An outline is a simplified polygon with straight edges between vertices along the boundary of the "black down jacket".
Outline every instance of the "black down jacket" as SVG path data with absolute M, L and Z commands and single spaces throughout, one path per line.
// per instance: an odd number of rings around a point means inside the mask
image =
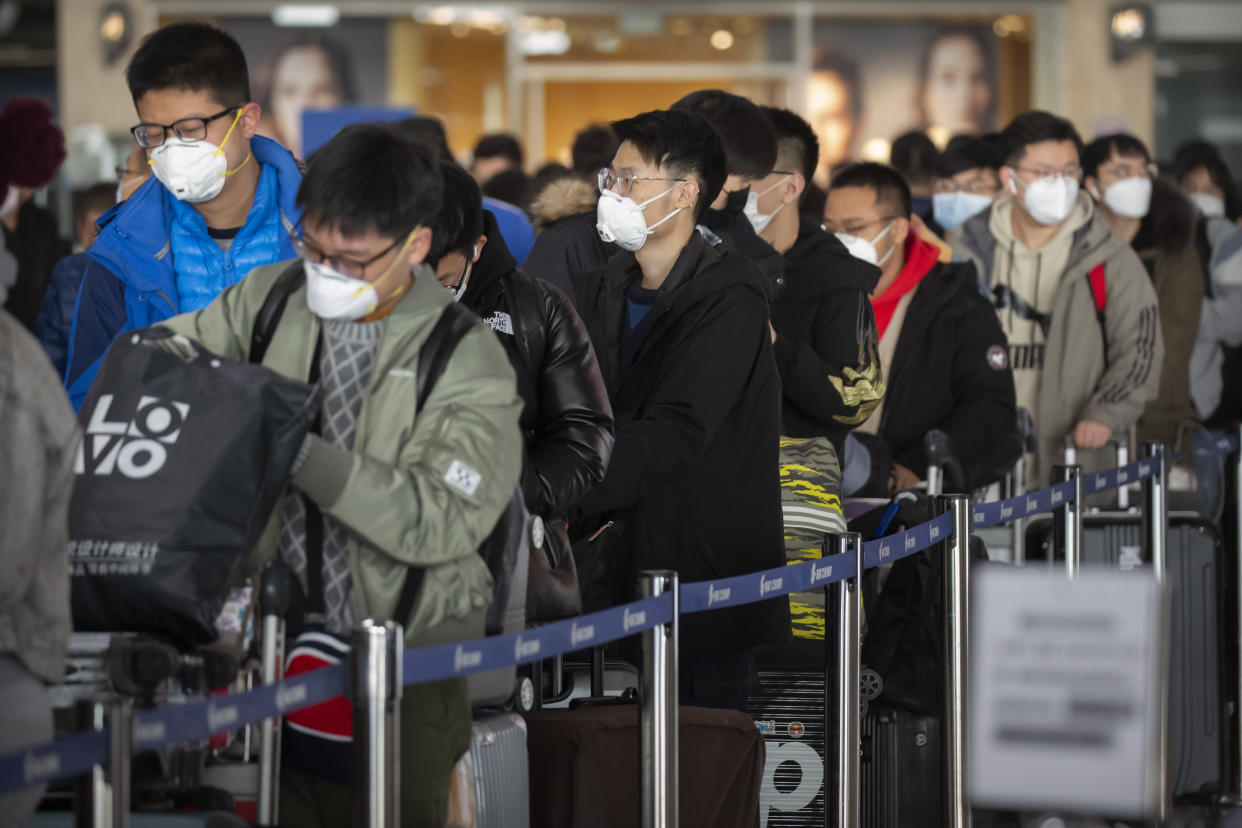
M 516 262 L 502 240 L 494 216 L 485 211 L 485 234 L 488 239 L 471 271 L 469 283 L 461 301 L 493 327 L 514 368 L 518 390 L 524 404 L 520 419 L 526 450 L 521 483 L 528 510 L 544 518 L 549 528 L 563 535 L 564 521 L 558 518 L 604 477 L 613 445 L 613 421 L 611 407 L 587 331 L 571 304 L 558 289 L 517 269 Z
M 1008 362 L 1008 343 L 989 300 L 980 293 L 974 266 L 968 263 L 938 263 L 921 281 L 907 312 L 893 357 L 879 433 L 891 449 L 892 458 L 922 477 L 928 468 L 922 439 L 930 429 L 941 429 L 952 439 L 969 486 L 976 487 L 998 480 L 1022 452 L 1017 422 L 1013 377 Z

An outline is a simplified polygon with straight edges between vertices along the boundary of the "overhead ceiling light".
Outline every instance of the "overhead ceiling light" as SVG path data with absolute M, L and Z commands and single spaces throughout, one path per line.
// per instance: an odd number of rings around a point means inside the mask
M 518 41 L 520 51 L 526 55 L 558 55 L 567 53 L 571 45 L 571 39 L 567 32 L 560 31 L 528 31 L 520 34 Z
M 710 37 L 710 43 L 712 47 L 718 50 L 729 50 L 734 44 L 734 35 L 729 31 L 725 29 L 717 29 Z
M 273 23 L 279 26 L 292 27 L 326 27 L 335 25 L 340 17 L 340 10 L 335 4 L 283 4 L 276 6 L 271 15 Z
M 863 144 L 860 151 L 860 155 L 863 160 L 879 163 L 888 163 L 891 155 L 891 146 L 890 142 L 882 138 L 872 138 Z
M 426 15 L 426 22 L 436 25 L 449 25 L 455 22 L 457 18 L 457 13 L 451 6 L 438 6 L 431 9 Z

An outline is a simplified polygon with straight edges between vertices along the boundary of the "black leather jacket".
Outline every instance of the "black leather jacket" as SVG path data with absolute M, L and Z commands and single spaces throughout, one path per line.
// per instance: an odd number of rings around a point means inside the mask
M 587 331 L 568 299 L 556 288 L 519 270 L 501 237 L 492 213 L 485 212 L 487 242 L 472 270 L 462 302 L 493 327 L 515 370 L 518 390 L 524 404 L 520 420 L 526 447 L 521 484 L 528 509 L 546 520 L 560 516 L 603 479 L 613 447 L 613 413 Z

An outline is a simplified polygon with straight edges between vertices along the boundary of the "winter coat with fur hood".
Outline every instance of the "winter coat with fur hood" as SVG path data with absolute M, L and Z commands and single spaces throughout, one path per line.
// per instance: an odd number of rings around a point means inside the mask
M 533 200 L 531 209 L 538 234 L 533 247 L 522 265 L 526 273 L 549 282 L 559 289 L 576 305 L 577 299 L 572 279 L 574 275 L 598 271 L 620 249 L 617 245 L 603 241 L 596 230 L 598 194 L 592 184 L 578 177 L 570 177 L 552 181 Z

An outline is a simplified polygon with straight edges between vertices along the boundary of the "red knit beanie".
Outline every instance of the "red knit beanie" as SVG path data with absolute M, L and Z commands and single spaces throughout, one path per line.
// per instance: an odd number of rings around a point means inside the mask
M 66 155 L 64 136 L 61 130 L 52 122 L 53 114 L 47 104 L 37 98 L 17 98 L 9 101 L 0 114 L 0 169 L 5 170 L 11 184 L 35 189 L 43 187 L 52 181 Z

